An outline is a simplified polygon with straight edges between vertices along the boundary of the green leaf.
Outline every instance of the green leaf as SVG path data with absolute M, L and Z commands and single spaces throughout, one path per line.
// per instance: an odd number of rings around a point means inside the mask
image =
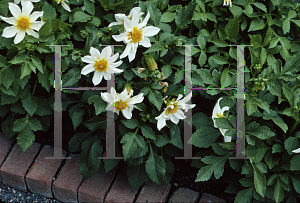
M 219 39 L 212 41 L 216 46 L 221 47 L 227 47 L 228 45 L 228 43 L 223 40 Z
M 264 157 L 266 153 L 270 148 L 270 147 L 266 145 L 263 141 L 257 140 L 256 141 L 256 145 L 252 146 L 253 145 L 248 145 L 246 148 L 245 152 L 247 157 L 254 157 L 254 162 L 260 162 Z M 262 126 L 265 127 L 267 126 Z
M 33 115 L 37 110 L 37 102 L 38 102 L 35 96 L 30 95 L 32 94 L 28 94 L 20 101 L 22 101 L 22 105 L 27 112 L 28 112 L 31 117 L 33 116 Z
M 201 68 L 202 67 L 204 67 L 202 66 L 206 63 L 207 57 L 206 53 L 203 51 L 201 51 L 200 58 L 199 56 L 198 62 Z
M 35 136 L 33 132 L 29 128 L 27 124 L 24 129 L 18 134 L 17 139 L 17 143 L 22 149 L 24 153 L 32 144 L 35 139 Z
M 272 152 L 270 151 L 268 151 L 264 158 L 266 164 L 268 165 L 269 169 L 271 169 L 275 166 L 279 164 L 280 158 L 278 154 L 272 154 Z
M 253 21 L 252 19 L 248 32 L 253 31 L 260 30 L 264 28 L 265 26 L 265 24 L 264 20 L 260 19 L 254 19 Z
M 65 87 L 71 86 L 78 82 L 81 77 L 81 70 L 78 68 L 73 68 L 69 70 L 67 74 L 63 77 L 62 82 L 62 86 Z
M 82 12 L 83 11 L 77 11 L 76 13 L 75 11 L 74 18 L 73 22 L 86 22 L 90 20 L 91 20 L 91 16 Z
M 266 100 L 265 100 L 258 98 L 254 97 L 253 100 L 254 98 L 253 103 L 254 103 L 258 106 L 263 109 L 269 114 L 270 114 L 270 107 Z
M 227 155 L 218 157 L 211 156 L 207 156 L 201 159 L 201 161 L 210 165 L 201 168 L 198 172 L 196 180 L 195 180 L 196 182 L 201 181 L 205 181 L 209 180 L 213 172 L 216 179 L 219 179 L 222 175 L 224 171 L 224 166 L 230 154 Z
M 255 6 L 266 13 L 267 13 L 267 9 L 265 5 L 261 3 L 255 2 L 250 3 L 254 5 L 255 5 Z
M 0 67 L 4 67 L 7 66 L 7 61 L 6 57 L 5 57 L 1 55 L 0 56 Z
M 254 182 L 253 184 L 253 178 L 251 177 L 246 177 L 239 180 L 239 181 L 243 187 L 249 187 L 253 186 Z
M 9 114 L 7 118 L 2 122 L 1 127 L 3 132 L 6 136 L 10 138 L 16 134 L 15 130 L 14 132 L 13 129 L 13 124 L 15 120 L 14 116 L 12 115 L 14 114 Z
M 229 69 L 227 68 L 223 70 L 221 77 L 221 81 L 220 81 L 221 83 L 221 87 L 226 87 L 230 85 L 232 81 L 231 77 L 229 73 Z
M 83 123 L 85 127 L 86 126 L 90 131 L 95 131 L 99 129 L 104 130 L 108 129 L 107 128 L 107 120 L 99 117 L 94 117 L 89 120 Z
M 254 130 L 250 132 L 247 133 L 263 140 L 265 140 L 271 137 L 275 136 L 275 133 L 270 130 L 271 129 L 266 126 L 261 126 L 259 127 Z
M 96 115 L 98 115 L 103 112 L 105 111 L 107 105 L 105 101 L 104 102 L 100 95 L 93 95 L 88 98 L 88 103 L 90 104 L 94 103 L 95 111 Z
M 140 164 L 142 165 L 134 166 L 127 167 L 127 174 L 130 187 L 131 185 L 131 190 L 134 191 L 139 187 L 143 185 L 149 178 L 148 174 L 146 173 L 145 168 L 143 164 Z
M 149 5 L 147 10 L 148 10 L 150 14 L 150 18 L 153 20 L 156 27 L 158 26 L 161 20 L 161 13 L 160 11 L 153 3 L 149 2 Z
M 273 145 L 272 149 L 272 153 L 277 153 L 285 151 L 284 150 L 282 145 L 278 143 L 277 143 Z
M 289 175 L 289 177 L 290 177 L 294 188 L 297 193 L 300 194 L 300 181 L 299 176 L 293 176 Z
M 191 138 L 188 141 L 188 143 L 200 148 L 206 148 L 210 147 L 211 144 L 216 142 L 220 135 L 221 134 L 219 130 L 214 128 L 215 127 L 212 126 L 208 127 L 202 127 L 196 130 L 197 131 L 193 133 Z
M 150 89 L 149 92 L 149 101 L 156 106 L 156 107 L 160 112 L 161 108 L 163 102 L 163 98 L 161 94 L 156 90 L 154 90 Z
M 20 79 L 24 79 L 23 78 L 31 73 L 31 70 L 29 64 L 26 62 L 22 64 L 21 70 L 21 74 Z
M 95 13 L 95 6 L 93 2 L 89 0 L 84 0 L 84 7 L 86 11 L 92 15 L 96 14 Z
M 277 177 L 277 183 L 275 187 L 274 194 L 274 196 L 276 203 L 282 202 L 281 201 L 284 197 L 284 192 L 281 186 L 281 183 L 279 179 Z
M 188 27 L 187 25 L 191 23 L 193 21 L 191 21 L 196 5 L 197 4 L 189 4 L 189 5 L 184 7 L 180 9 L 175 17 L 175 21 L 177 28 L 181 29 L 180 30 L 184 29 Z
M 38 58 L 34 56 L 31 57 L 32 62 L 39 71 L 43 73 L 43 69 L 42 64 L 39 58 Z
M 179 126 L 174 124 L 173 122 L 170 126 L 170 139 L 169 143 L 170 143 L 179 148 L 179 149 L 183 149 L 183 146 L 181 138 L 181 132 Z
M 286 149 L 289 155 L 292 155 L 293 153 L 292 151 L 299 148 L 300 146 L 300 144 L 297 138 L 295 137 L 291 137 L 287 138 L 284 142 L 285 149 Z
M 40 42 L 36 48 L 36 50 L 40 53 L 51 53 L 51 51 L 48 46 L 45 46 L 47 45 L 43 43 L 41 44 Z M 48 33 L 50 29 L 51 31 L 51 28 L 49 29 L 50 28 L 45 28 L 46 31 L 47 29 Z M 42 28 L 39 30 L 39 34 L 40 33 L 42 32 L 41 31 Z M 44 24 L 42 27 L 44 27 L 46 25 Z M 41 37 L 41 35 L 42 34 L 40 34 L 40 39 Z M 48 23 L 48 24 L 52 25 L 49 23 Z M 47 25 L 47 22 L 46 23 Z
M 164 48 L 164 46 L 162 42 L 156 42 L 152 45 L 151 46 L 148 50 L 147 48 L 147 51 L 144 53 L 150 53 L 158 51 L 162 51 L 160 50 Z
M 235 16 L 234 18 L 229 21 L 225 27 L 225 31 L 227 35 L 230 39 L 234 39 L 238 34 L 239 30 L 239 25 L 237 20 Z
M 250 3 L 251 2 L 247 2 L 244 6 L 245 6 L 245 10 L 247 14 L 251 15 L 253 13 L 253 9 Z
M 284 34 L 285 34 L 289 32 L 290 30 L 290 21 L 287 17 L 283 22 L 283 27 L 282 25 L 283 33 Z
M 175 19 L 176 13 L 165 12 L 161 17 L 161 22 L 167 22 L 165 23 L 171 22 Z
M 43 67 L 44 71 L 44 73 L 40 72 L 37 74 L 39 83 L 46 89 L 49 94 L 50 88 L 50 83 L 48 79 L 49 79 L 49 73 L 47 69 L 45 68 L 47 67 Z
M 234 203 L 251 203 L 252 201 L 253 194 L 254 188 L 254 186 L 251 187 L 243 190 L 242 190 L 236 195 Z
M 151 150 L 151 152 L 146 162 L 145 168 L 146 166 L 146 171 L 152 181 L 158 184 L 160 184 L 161 183 L 166 172 L 166 165 L 162 157 L 156 154 Z
M 172 69 L 170 65 L 164 65 L 161 70 L 162 70 L 165 77 L 166 78 L 168 78 L 172 73 Z
M 73 126 L 74 126 L 74 130 L 76 130 L 76 129 L 81 123 L 83 119 L 83 118 L 86 108 L 83 107 L 81 103 L 77 104 L 71 107 L 69 111 L 69 115 L 72 120 Z
M 38 130 L 42 130 L 43 129 L 40 121 L 35 118 L 29 118 L 28 121 L 28 123 L 27 123 L 30 129 L 35 132 Z
M 287 125 L 283 120 L 275 111 L 271 110 L 270 111 L 271 114 L 266 114 L 268 113 L 264 111 L 263 114 L 263 119 L 267 120 L 271 120 L 269 119 L 273 120 L 274 123 L 278 126 L 286 133 L 288 129 L 288 126 Z
M 139 121 L 136 119 L 128 119 L 126 120 L 121 120 L 121 121 L 126 127 L 130 129 L 134 129 L 139 125 Z
M 256 167 L 252 167 L 254 168 L 253 175 L 254 173 L 254 185 L 257 193 L 258 193 L 263 197 L 265 196 L 266 184 L 266 179 L 265 175 L 260 172 Z
M 11 86 L 15 79 L 15 74 L 13 70 L 9 67 L 5 68 L 3 73 L 2 74 L 2 79 L 1 77 L 1 73 L 0 76 L 1 80 L 3 85 L 8 89 Z
M 184 76 L 184 70 L 179 70 L 175 73 L 174 82 L 173 84 L 175 84 L 179 83 L 183 80 Z
M 101 142 L 97 135 L 87 139 L 81 144 L 80 163 L 80 171 L 83 177 L 86 178 L 90 177 L 97 172 L 101 164 L 101 159 L 98 159 L 98 157 L 101 157 L 103 149 Z
M 55 8 L 51 7 L 53 6 L 51 5 L 46 2 L 43 5 L 42 9 L 43 11 L 43 18 L 47 21 L 51 21 L 57 18 L 55 17 L 57 16 Z M 50 35 L 50 32 L 49 33 Z
M 294 19 L 290 20 L 295 23 L 299 28 L 300 26 L 300 20 L 292 20 Z
M 89 131 L 90 132 L 80 132 L 75 134 L 70 140 L 68 144 L 68 150 L 73 153 L 77 153 L 80 152 L 82 142 L 83 142 L 89 138 L 93 132 Z
M 215 123 L 218 128 L 225 129 L 232 129 L 232 127 L 228 119 L 224 117 L 219 117 L 221 118 L 217 118 L 213 119 L 215 120 Z
M 283 82 L 282 87 L 283 93 L 286 98 L 288 101 L 291 107 L 294 107 L 294 94 L 292 90 L 284 83 Z
M 125 161 L 133 155 L 137 149 L 137 147 L 136 134 L 132 132 L 128 132 L 130 133 L 126 133 L 122 138 L 120 142 L 123 144 L 122 149 L 123 147 L 123 151 L 124 161 Z
M 204 83 L 207 84 L 213 84 L 213 81 L 212 76 L 209 70 L 207 69 L 200 69 L 195 71 L 197 72 L 197 73 L 201 75 L 202 78 Z
M 249 35 L 251 40 L 251 45 L 253 45 L 253 49 L 260 48 L 258 47 L 262 47 L 262 39 L 261 35 Z
M 9 61 L 9 63 L 14 64 L 24 64 L 24 61 L 25 63 L 28 57 L 28 55 L 24 53 L 22 53 L 17 55 L 13 58 L 13 59 Z
M 26 117 L 24 118 L 15 120 L 13 124 L 13 131 L 17 132 L 21 132 L 26 126 L 28 121 L 28 118 Z
M 45 24 L 44 22 L 44 25 L 39 29 L 38 34 L 39 32 L 39 37 L 42 38 L 43 38 L 51 34 L 52 28 L 51 21 L 49 20 L 47 20 Z M 50 47 L 46 48 L 46 45 L 39 44 L 36 48 L 41 54 L 41 52 L 50 53 L 49 48 Z M 47 5 L 47 2 L 46 3 Z
M 290 161 L 291 165 L 290 167 L 290 170 L 300 170 L 300 163 L 299 165 L 300 161 L 300 154 L 295 155 Z
M 144 125 L 141 125 L 141 129 L 142 133 L 145 138 L 151 139 L 155 141 L 156 140 L 155 133 L 150 126 L 146 125 L 142 124 Z
M 288 59 L 283 67 L 281 67 L 281 73 L 283 74 L 291 71 L 297 68 L 299 68 L 300 58 L 300 54 L 297 54 L 293 56 Z
M 107 173 L 114 169 L 118 164 L 120 161 L 120 159 L 105 159 L 103 160 L 104 164 L 105 172 Z
M 229 64 L 228 60 L 224 57 L 216 55 L 214 55 L 209 58 L 213 60 L 214 60 L 215 63 L 221 65 L 225 64 Z

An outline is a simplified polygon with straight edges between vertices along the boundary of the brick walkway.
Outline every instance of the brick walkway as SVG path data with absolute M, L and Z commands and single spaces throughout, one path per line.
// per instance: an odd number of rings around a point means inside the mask
M 80 156 L 77 154 L 68 154 L 63 151 L 63 156 L 73 157 L 67 160 L 46 159 L 44 158 L 53 156 L 53 148 L 49 146 L 42 146 L 38 143 L 35 143 L 24 153 L 14 139 L 9 139 L 2 133 L 0 133 L 0 182 L 8 186 L 23 191 L 29 191 L 33 193 L 42 195 L 49 198 L 53 198 L 63 202 L 113 202 L 117 203 L 126 202 L 149 202 L 166 202 L 168 197 L 168 202 L 188 203 L 190 202 L 197 203 L 216 202 L 221 203 L 225 203 L 224 199 L 209 194 L 196 192 L 187 188 L 178 188 L 173 192 L 171 192 L 171 185 L 166 183 L 158 185 L 149 180 L 149 181 L 139 188 L 132 192 L 129 185 L 127 176 L 124 170 L 119 171 L 115 169 L 106 174 L 103 165 L 96 174 L 89 178 L 85 179 L 81 176 L 79 169 Z

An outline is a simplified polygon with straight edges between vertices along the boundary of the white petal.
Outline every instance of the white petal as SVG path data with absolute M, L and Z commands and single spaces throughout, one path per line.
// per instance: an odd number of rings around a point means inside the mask
M 125 40 L 123 39 L 127 38 L 128 33 L 127 32 L 123 32 L 125 33 L 122 33 L 118 35 L 112 35 L 112 37 L 115 41 L 119 42 Z
M 21 0 L 14 0 L 15 5 L 16 4 L 19 4 Z
M 190 100 L 192 96 L 192 92 L 190 92 L 184 99 L 184 100 L 186 104 L 189 100 L 190 102 Z
M 30 28 L 35 29 L 33 30 L 39 31 L 39 29 L 43 26 L 45 22 L 40 22 L 34 21 L 36 22 L 31 22 Z
M 183 112 L 181 111 L 183 110 L 178 109 L 180 110 L 178 110 L 173 114 L 179 119 L 185 119 L 186 118 Z
M 19 30 L 16 26 L 12 26 L 4 28 L 2 36 L 6 38 L 10 38 L 15 36 Z
M 36 19 L 43 16 L 43 11 L 39 12 L 40 11 L 34 11 L 29 17 L 29 18 L 31 22 L 35 21 Z
M 17 25 L 17 19 L 15 17 L 11 17 L 7 18 L 7 17 L 0 16 L 2 20 L 8 23 L 13 25 Z
M 126 15 L 124 14 L 115 14 L 115 18 L 118 22 L 119 23 L 123 23 L 124 19 Z
M 128 103 L 128 104 L 132 104 L 141 103 L 142 102 L 144 98 L 143 93 L 141 93 L 137 95 L 133 97 L 132 97 Z
M 61 4 L 64 9 L 69 12 L 71 12 L 70 7 L 67 5 L 69 4 L 67 4 L 63 1 Z
M 157 125 L 157 127 L 159 131 L 166 125 L 166 121 L 163 117 L 162 114 L 154 119 L 158 120 Z
M 224 136 L 224 142 L 231 142 L 231 136 Z
M 159 28 L 153 26 L 149 26 L 144 28 L 143 29 L 144 33 L 143 34 L 148 37 L 156 35 L 160 30 Z
M 114 99 L 112 95 L 108 93 L 101 93 L 101 98 L 106 102 L 110 103 L 114 101 Z
M 150 17 L 150 15 L 149 11 L 148 11 L 146 16 L 142 23 L 139 24 L 139 27 L 145 27 L 146 26 L 148 21 Z
M 124 58 L 124 57 L 128 56 L 129 53 L 131 49 L 131 45 L 132 47 L 131 43 L 128 43 L 123 53 L 121 54 L 120 59 Z
M 103 74 L 105 80 L 110 80 L 111 79 L 111 75 L 105 71 L 101 73 Z
M 39 38 L 39 34 L 32 29 L 31 28 L 27 28 L 26 31 L 27 34 L 32 36 L 36 38 Z
M 228 110 L 227 111 L 230 109 L 228 108 L 230 107 L 227 106 L 223 107 L 221 111 L 223 115 L 224 111 Z
M 179 101 L 183 96 L 184 95 L 179 94 L 177 100 L 175 101 Z
M 96 70 L 92 79 L 92 81 L 94 85 L 95 86 L 99 84 L 100 84 L 101 80 L 102 82 L 103 74 L 101 72 L 97 71 Z
M 107 58 L 108 63 L 111 63 L 118 59 L 119 55 L 119 53 L 117 53 L 111 57 Z
M 133 61 L 135 57 L 136 53 L 136 49 L 134 52 L 129 52 L 128 56 L 129 60 L 129 62 Z
M 122 111 L 124 117 L 128 119 L 131 119 L 132 115 L 132 113 L 128 107 L 123 110 Z
M 86 63 L 93 63 L 94 64 L 96 62 L 94 58 L 91 56 L 83 56 L 85 57 L 81 57 L 81 60 Z
M 111 56 L 112 51 L 110 46 L 108 46 L 104 48 L 101 53 L 101 58 L 104 59 L 105 59 Z
M 86 75 L 94 71 L 95 71 L 95 69 L 93 65 L 94 64 L 90 64 L 88 65 L 87 65 L 82 69 L 81 73 L 82 75 Z
M 15 38 L 14 39 L 14 43 L 17 44 L 23 40 L 25 36 L 25 30 L 19 30 Z
M 126 18 L 124 18 L 124 26 L 125 30 L 130 30 L 133 26 L 132 25 L 132 21 Z
M 108 27 L 111 27 L 115 25 L 120 25 L 122 23 L 118 22 L 113 22 L 109 24 Z
M 151 47 L 150 39 L 149 38 L 145 36 L 141 42 L 140 41 L 140 45 L 142 45 L 142 46 L 147 48 Z
M 292 151 L 294 153 L 300 153 L 300 148 L 297 149 Z
M 90 49 L 90 53 L 92 57 L 96 60 L 100 58 L 101 58 L 101 56 L 99 50 L 95 48 L 91 47 Z
M 33 8 L 33 3 L 32 5 L 31 1 L 27 1 L 21 6 L 23 6 L 22 9 L 22 16 L 26 16 L 29 17 L 31 12 L 32 12 Z
M 21 18 L 21 9 L 16 4 L 12 3 L 9 2 L 9 9 L 12 15 L 17 19 L 19 19 L 20 16 Z
M 172 114 L 170 114 L 170 119 L 173 123 L 178 124 L 179 120 L 177 117 Z
M 127 99 L 128 93 L 126 89 L 125 89 L 118 95 L 121 100 L 124 101 Z
M 133 10 L 132 23 L 132 27 L 137 27 L 137 26 L 139 22 L 139 16 L 137 11 L 135 10 Z
M 112 64 L 114 67 L 115 68 L 121 65 L 122 63 L 122 61 L 117 61 L 119 62 L 113 63 Z M 122 69 L 122 71 L 123 71 L 123 70 Z
M 194 108 L 196 105 L 197 104 L 185 104 L 185 112 L 186 112 L 190 109 Z

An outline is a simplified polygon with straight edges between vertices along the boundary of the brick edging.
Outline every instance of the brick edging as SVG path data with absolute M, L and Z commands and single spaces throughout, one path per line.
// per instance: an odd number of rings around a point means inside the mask
M 171 190 L 171 185 L 165 183 L 158 185 L 149 180 L 144 185 L 132 192 L 128 182 L 127 176 L 123 168 L 118 174 L 117 169 L 106 173 L 102 164 L 96 174 L 89 178 L 83 179 L 79 169 L 80 157 L 78 154 L 73 154 L 67 155 L 72 158 L 66 161 L 54 159 L 46 159 L 44 158 L 53 156 L 53 147 L 48 145 L 42 146 L 38 143 L 34 143 L 24 152 L 15 142 L 15 138 L 10 139 L 0 132 L 0 182 L 21 191 L 36 193 L 49 198 L 53 198 L 63 202 L 138 202 L 165 202 Z M 197 202 L 201 203 L 208 202 L 216 202 L 225 203 L 224 199 L 205 193 L 200 197 L 200 193 L 186 188 L 177 188 L 171 195 L 169 202 Z M 63 157 L 67 154 L 64 150 Z

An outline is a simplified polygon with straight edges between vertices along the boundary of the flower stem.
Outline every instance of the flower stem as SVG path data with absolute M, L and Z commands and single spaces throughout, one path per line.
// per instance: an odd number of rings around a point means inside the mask
M 174 35 L 177 33 L 178 29 L 178 27 L 177 27 L 174 33 Z

